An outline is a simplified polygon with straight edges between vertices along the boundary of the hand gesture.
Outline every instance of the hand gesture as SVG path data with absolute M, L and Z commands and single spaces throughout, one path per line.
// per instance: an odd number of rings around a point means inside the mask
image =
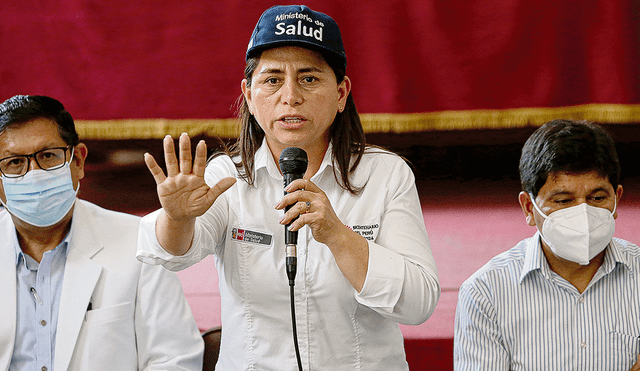
M 190 137 L 184 132 L 179 139 L 179 163 L 176 157 L 172 136 L 166 136 L 163 141 L 164 154 L 167 170 L 166 176 L 151 154 L 145 154 L 145 162 L 154 178 L 157 185 L 157 190 L 160 202 L 167 216 L 174 221 L 183 222 L 191 220 L 205 213 L 220 195 L 235 183 L 235 179 L 231 177 L 224 178 L 211 188 L 205 183 L 204 175 L 207 151 L 205 142 L 201 141 L 196 145 L 195 158 L 192 162 Z

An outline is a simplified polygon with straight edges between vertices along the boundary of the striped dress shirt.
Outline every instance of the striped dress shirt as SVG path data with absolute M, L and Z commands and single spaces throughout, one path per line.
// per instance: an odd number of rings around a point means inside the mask
M 463 283 L 460 290 L 455 323 L 454 370 L 536 370 L 628 371 L 633 365 L 640 350 L 640 247 L 615 237 L 607 248 L 604 262 L 582 294 L 572 285 L 550 269 L 541 248 L 539 233 L 532 237 L 524 240 L 511 249 L 495 257 Z

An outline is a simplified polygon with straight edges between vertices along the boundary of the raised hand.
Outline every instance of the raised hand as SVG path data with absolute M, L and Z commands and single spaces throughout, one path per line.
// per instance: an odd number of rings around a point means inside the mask
M 182 255 L 188 251 L 194 231 L 195 218 L 205 213 L 220 195 L 234 184 L 236 180 L 232 177 L 224 178 L 211 188 L 205 183 L 204 178 L 207 151 L 205 142 L 201 141 L 196 145 L 195 157 L 192 161 L 190 137 L 184 132 L 179 139 L 179 147 L 180 161 L 176 156 L 172 136 L 166 136 L 163 141 L 164 155 L 167 168 L 166 176 L 151 154 L 145 154 L 145 162 L 156 182 L 159 199 L 163 209 L 158 217 L 156 224 L 156 236 L 162 248 L 175 255 Z
M 173 138 L 167 135 L 163 141 L 164 153 L 167 170 L 166 177 L 163 171 L 152 156 L 148 154 L 145 155 L 145 161 L 157 184 L 157 190 L 160 202 L 168 217 L 176 221 L 183 221 L 192 219 L 203 214 L 223 192 L 235 183 L 235 179 L 230 177 L 223 179 L 211 189 L 205 182 L 204 175 L 206 164 L 206 144 L 203 140 L 196 145 L 195 160 L 192 160 L 190 138 L 184 132 L 179 139 L 179 163 L 175 153 Z

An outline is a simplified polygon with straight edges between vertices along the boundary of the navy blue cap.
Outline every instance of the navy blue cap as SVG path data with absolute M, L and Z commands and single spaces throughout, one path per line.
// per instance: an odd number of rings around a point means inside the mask
M 314 11 L 303 5 L 291 5 L 287 6 L 275 6 L 268 9 L 264 12 L 258 21 L 251 37 L 246 54 L 247 59 L 266 49 L 282 46 L 295 45 L 329 53 L 339 59 L 346 71 L 346 57 L 339 28 L 336 22 L 326 14 Z

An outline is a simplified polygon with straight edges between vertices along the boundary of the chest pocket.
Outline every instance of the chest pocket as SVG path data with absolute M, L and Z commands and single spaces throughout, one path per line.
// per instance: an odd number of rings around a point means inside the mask
M 636 335 L 625 334 L 619 332 L 613 331 L 609 333 L 609 341 L 611 348 L 614 352 L 614 354 L 618 352 L 623 352 L 627 355 L 631 355 L 635 357 L 640 353 L 640 338 Z

